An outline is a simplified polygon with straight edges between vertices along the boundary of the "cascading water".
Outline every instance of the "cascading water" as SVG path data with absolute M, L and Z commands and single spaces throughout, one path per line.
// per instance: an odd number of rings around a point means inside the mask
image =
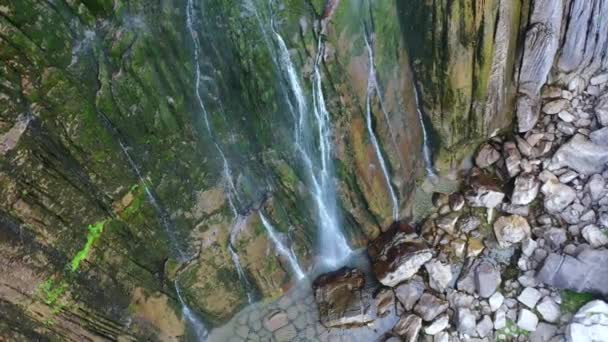
M 185 252 L 180 248 L 174 233 L 171 228 L 166 215 L 155 196 L 151 190 L 147 180 L 143 176 L 139 168 L 132 158 L 125 145 L 119 138 L 118 140 L 119 144 L 132 169 L 136 174 L 140 181 L 143 185 L 148 201 L 156 211 L 160 219 L 163 228 L 172 245 L 172 249 L 178 255 L 178 259 L 182 262 L 186 261 L 187 257 Z M 176 279 L 174 284 L 182 310 L 182 314 L 195 335 L 195 338 L 199 341 L 204 340 L 208 334 L 208 330 L 204 324 L 190 308 L 184 300 L 181 294 L 181 289 Z
M 331 148 L 329 117 L 322 90 L 322 80 L 319 69 L 319 65 L 323 52 L 323 44 L 319 37 L 319 53 L 315 60 L 312 89 L 314 117 L 310 120 L 308 105 L 293 63 L 286 45 L 282 37 L 271 23 L 271 27 L 278 49 L 278 64 L 286 75 L 288 85 L 295 103 L 288 98 L 288 102 L 295 118 L 295 147 L 301 158 L 309 178 L 313 196 L 317 211 L 317 219 L 319 226 L 319 248 L 320 260 L 329 267 L 335 267 L 348 258 L 352 251 L 340 229 L 336 206 L 336 199 L 332 175 Z M 314 129 L 308 125 L 310 121 L 314 121 L 317 131 L 317 137 L 316 142 L 312 134 Z M 318 155 L 315 160 L 313 145 L 318 147 Z
M 128 163 L 142 185 L 146 194 L 147 199 L 157 214 L 166 236 L 169 240 L 173 253 L 177 254 L 176 257 L 181 263 L 187 261 L 188 257 L 178 242 L 174 232 L 171 228 L 170 221 L 150 187 L 149 182 L 144 177 L 140 169 L 129 152 L 129 148 L 124 142 L 120 135 L 107 116 L 103 113 L 99 112 L 99 116 L 106 127 L 116 139 Z M 174 284 L 182 310 L 182 314 L 194 334 L 197 341 L 204 341 L 208 335 L 208 330 L 204 324 L 190 308 L 181 295 L 181 289 L 176 279 Z
M 254 298 L 252 287 L 240 263 L 240 260 L 234 248 L 234 242 L 235 236 L 244 220 L 239 214 L 236 206 L 240 202 L 238 193 L 234 184 L 230 166 L 223 149 L 214 137 L 214 134 L 208 118 L 208 113 L 200 92 L 201 73 L 199 63 L 199 58 L 200 42 L 196 31 L 193 25 L 193 7 L 192 0 L 189 0 L 187 12 L 187 26 L 194 44 L 195 84 L 195 95 L 209 135 L 213 141 L 214 145 L 222 160 L 224 178 L 227 184 L 228 202 L 233 215 L 233 222 L 230 234 L 230 239 L 228 249 L 231 255 L 232 260 L 237 270 L 237 273 L 246 290 L 249 303 L 252 303 Z M 264 216 L 260 213 L 263 224 L 278 253 L 287 259 L 297 279 L 301 279 L 305 276 L 298 263 L 295 255 L 291 250 L 286 248 L 276 236 L 274 230 Z
M 379 143 L 372 126 L 372 115 L 371 102 L 374 92 L 378 93 L 377 96 L 379 96 L 375 71 L 373 49 L 366 33 L 364 35 L 365 44 L 368 52 L 369 65 L 369 69 L 366 98 L 366 120 L 368 132 L 378 160 L 380 164 L 383 173 L 387 188 L 391 197 L 393 218 L 395 221 L 399 219 L 399 205 L 397 197 L 392 185 L 390 175 L 385 161 L 380 149 Z
M 266 231 L 275 246 L 277 252 L 287 260 L 294 275 L 299 281 L 305 277 L 305 273 L 304 273 L 299 265 L 296 257 L 292 250 L 285 247 L 281 242 L 277 236 L 274 228 L 267 219 L 260 210 L 259 216 Z
M 413 88 L 415 96 L 415 103 L 419 121 L 420 123 L 423 136 L 423 156 L 425 164 L 425 168 L 428 176 L 432 178 L 436 178 L 437 176 L 435 170 L 433 166 L 432 157 L 432 152 L 425 123 L 424 122 L 423 115 L 420 106 L 418 92 L 416 85 L 413 79 Z
M 189 32 L 194 44 L 195 85 L 195 96 L 204 120 L 207 132 L 213 141 L 214 145 L 222 160 L 224 178 L 227 183 L 228 200 L 233 216 L 233 222 L 230 234 L 230 239 L 228 249 L 231 255 L 231 259 L 235 265 L 239 278 L 245 287 L 249 304 L 253 302 L 253 295 L 251 285 L 241 265 L 240 260 L 234 248 L 234 233 L 237 224 L 242 221 L 234 202 L 234 198 L 238 199 L 238 193 L 234 185 L 229 163 L 223 150 L 219 144 L 215 139 L 209 120 L 207 110 L 200 93 L 201 73 L 199 62 L 199 57 L 200 43 L 197 32 L 194 28 L 193 21 L 193 13 L 194 9 L 192 0 L 188 0 L 186 17 L 187 21 L 187 25 Z
M 228 249 L 231 255 L 231 258 L 236 267 L 239 278 L 243 284 L 244 284 L 249 305 L 252 304 L 254 300 L 253 288 L 243 269 L 241 265 L 240 259 L 234 248 L 234 241 L 236 237 L 236 234 L 240 231 L 240 227 L 244 224 L 244 218 L 237 215 L 237 223 L 233 225 L 230 235 Z

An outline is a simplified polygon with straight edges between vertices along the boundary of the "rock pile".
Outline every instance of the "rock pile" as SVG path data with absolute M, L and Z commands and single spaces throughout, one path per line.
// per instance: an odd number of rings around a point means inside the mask
M 526 101 L 538 101 L 539 117 L 521 123 L 513 137 L 494 137 L 480 148 L 474 159 L 475 165 L 468 173 L 462 192 L 450 194 L 436 193 L 433 199 L 435 210 L 420 226 L 419 231 L 403 222 L 397 222 L 370 244 L 368 250 L 375 276 L 382 285 L 381 292 L 389 299 L 377 303 L 393 303 L 400 318 L 392 330 L 386 333 L 386 341 L 493 341 L 497 340 L 542 341 L 585 341 L 608 340 L 608 304 L 599 299 L 608 296 L 608 100 L 608 72 L 594 76 L 586 89 L 543 86 L 536 99 L 535 92 L 525 95 Z M 587 293 L 586 299 L 599 298 L 583 306 L 584 302 L 573 303 L 577 293 Z

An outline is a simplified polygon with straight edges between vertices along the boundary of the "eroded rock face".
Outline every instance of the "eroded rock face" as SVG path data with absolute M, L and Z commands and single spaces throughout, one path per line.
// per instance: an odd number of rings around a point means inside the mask
M 417 235 L 414 228 L 403 222 L 397 222 L 390 227 L 387 231 L 381 234 L 378 238 L 371 242 L 368 248 L 368 252 L 372 262 L 373 271 L 379 281 L 386 286 L 393 287 L 404 281 L 410 279 L 418 270 L 422 266 L 431 259 L 433 254 L 431 249 Z
M 518 90 L 521 94 L 518 100 L 517 113 L 519 132 L 526 132 L 533 128 L 538 119 L 540 89 L 545 82 L 553 64 L 553 60 L 558 50 L 563 8 L 560 2 L 549 0 L 538 0 L 533 3 L 532 13 L 525 39 L 523 60 L 519 75 L 519 86 Z
M 373 320 L 369 303 L 364 303 L 363 292 L 365 281 L 363 273 L 360 270 L 344 267 L 336 271 L 324 274 L 316 278 L 312 284 L 315 300 L 317 304 L 319 312 L 320 320 L 325 327 L 336 327 L 354 325 L 363 325 Z

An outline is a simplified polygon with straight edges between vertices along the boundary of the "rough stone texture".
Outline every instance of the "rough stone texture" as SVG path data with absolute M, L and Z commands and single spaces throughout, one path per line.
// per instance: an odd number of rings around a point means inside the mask
M 519 312 L 517 322 L 517 326 L 522 329 L 529 331 L 535 331 L 538 324 L 538 318 L 532 311 L 525 309 L 521 309 Z
M 513 73 L 516 62 L 517 42 L 520 29 L 521 4 L 508 1 L 490 2 L 478 0 L 467 2 L 399 2 L 408 46 L 414 66 L 425 110 L 442 140 L 438 155 L 440 166 L 456 166 L 465 155 L 459 152 L 477 147 L 473 141 L 480 137 L 487 137 L 510 124 L 514 91 Z M 429 48 L 420 49 L 421 45 Z M 419 34 L 426 31 L 426 35 Z
M 511 244 L 518 243 L 531 235 L 530 227 L 526 219 L 518 215 L 512 215 L 510 216 L 503 216 L 497 219 L 494 225 L 494 232 L 498 241 L 501 246 L 506 247 L 510 246 Z
M 436 317 L 447 310 L 448 306 L 448 303 L 436 297 L 429 293 L 424 293 L 417 304 L 414 308 L 414 312 L 420 316 L 425 321 L 432 321 Z
M 526 132 L 533 128 L 538 118 L 540 90 L 545 82 L 553 64 L 553 60 L 559 47 L 559 36 L 562 20 L 562 7 L 560 3 L 550 0 L 539 0 L 533 2 L 532 12 L 525 38 L 522 64 L 519 73 L 519 85 L 518 92 L 522 94 L 518 97 L 517 114 L 519 132 Z
M 474 207 L 478 207 L 495 208 L 501 203 L 505 195 L 503 191 L 499 188 L 499 181 L 480 173 L 472 175 L 469 183 L 472 188 L 465 192 L 465 197 L 470 205 Z
M 444 291 L 452 279 L 452 275 L 451 266 L 448 264 L 444 264 L 437 260 L 433 260 L 425 264 L 425 267 L 429 275 L 429 283 L 432 288 L 437 291 L 440 292 Z
M 316 278 L 312 284 L 314 295 L 318 308 L 321 322 L 327 327 L 336 327 L 350 325 L 362 325 L 375 319 L 371 314 L 370 303 L 365 303 L 363 297 L 363 291 L 365 283 L 364 275 L 361 271 L 354 269 L 344 267 L 336 271 L 324 274 Z
M 558 321 L 561 315 L 560 308 L 558 304 L 553 300 L 549 297 L 545 297 L 536 307 L 536 309 L 540 314 L 543 319 L 544 320 L 551 323 L 554 323 Z
M 420 331 L 422 327 L 422 319 L 414 314 L 407 314 L 400 319 L 395 326 L 393 330 L 396 334 L 402 337 L 404 341 L 409 342 L 414 342 L 418 341 L 418 336 Z
M 476 321 L 475 316 L 472 311 L 468 308 L 459 308 L 457 311 L 457 318 L 456 322 L 458 331 L 463 334 L 474 335 L 476 331 Z
M 482 261 L 475 269 L 475 285 L 478 295 L 483 298 L 488 298 L 493 295 L 496 291 L 501 282 L 501 278 L 500 271 L 497 267 L 488 261 Z
M 575 314 L 567 328 L 566 334 L 568 342 L 584 342 L 603 341 L 608 335 L 608 305 L 606 302 L 599 300 L 595 300 L 586 304 Z
M 492 165 L 500 159 L 500 153 L 493 147 L 489 144 L 484 144 L 478 152 L 475 161 L 476 165 L 481 168 L 485 168 Z
M 555 169 L 566 166 L 582 174 L 591 175 L 597 173 L 601 173 L 608 162 L 608 150 L 603 146 L 597 145 L 582 135 L 577 134 L 569 141 L 560 147 L 554 155 L 552 159 L 551 168 Z
M 578 292 L 586 292 L 598 294 L 605 296 L 608 295 L 608 289 L 605 285 L 608 281 L 608 250 L 604 249 L 593 249 L 587 248 L 581 250 L 576 256 L 566 255 L 561 255 L 554 253 L 548 255 L 538 273 L 536 277 L 541 282 L 554 287 L 562 289 L 569 289 Z
M 383 233 L 376 239 L 369 244 L 368 251 L 372 262 L 372 266 L 374 273 L 379 281 L 386 286 L 393 287 L 410 278 L 417 272 L 419 268 L 432 258 L 432 252 L 422 240 L 415 233 L 415 229 L 404 223 L 396 223 Z
M 567 28 L 564 36 L 559 58 L 556 64 L 560 71 L 570 74 L 567 80 L 578 74 L 587 79 L 599 69 L 607 67 L 608 57 L 604 54 L 608 45 L 608 23 L 602 19 L 608 15 L 608 4 L 602 1 L 594 0 L 590 1 L 578 0 L 573 0 L 570 4 L 569 13 L 563 22 Z
M 394 288 L 395 294 L 398 300 L 403 306 L 406 311 L 412 310 L 417 301 L 421 297 L 424 292 L 426 286 L 423 281 L 420 277 L 416 277 L 411 280 L 404 283 Z
M 535 199 L 539 192 L 540 184 L 536 178 L 533 174 L 524 174 L 518 176 L 515 181 L 515 185 L 511 199 L 512 204 L 517 205 L 526 205 L 531 203 Z
M 537 303 L 543 295 L 538 290 L 532 287 L 526 287 L 517 298 L 522 304 L 526 305 L 529 309 L 534 309 Z
M 551 213 L 558 213 L 565 209 L 569 205 L 573 202 L 576 197 L 576 192 L 570 187 L 561 183 L 556 180 L 548 180 L 541 188 L 541 192 L 545 195 L 544 202 L 544 206 L 547 211 Z

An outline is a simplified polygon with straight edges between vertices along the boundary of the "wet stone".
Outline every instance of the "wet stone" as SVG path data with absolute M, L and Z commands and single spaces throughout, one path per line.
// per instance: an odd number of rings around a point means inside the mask
M 274 336 L 277 342 L 288 342 L 293 341 L 297 334 L 296 328 L 292 325 L 287 325 L 275 331 Z
M 274 310 L 267 315 L 264 319 L 263 324 L 268 331 L 273 332 L 277 330 L 282 327 L 286 326 L 288 324 L 288 320 L 287 313 L 282 310 Z

